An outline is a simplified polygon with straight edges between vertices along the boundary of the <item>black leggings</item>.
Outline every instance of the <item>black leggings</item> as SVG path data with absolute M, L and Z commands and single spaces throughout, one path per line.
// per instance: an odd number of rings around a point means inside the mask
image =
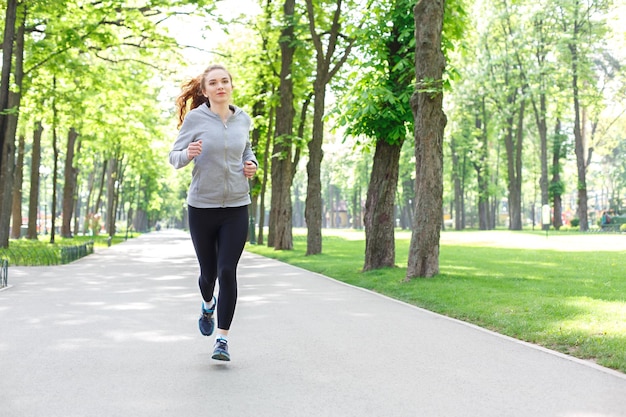
M 190 233 L 200 267 L 199 286 L 203 298 L 208 304 L 212 299 L 214 292 L 216 280 L 219 276 L 219 289 L 217 309 L 217 328 L 229 331 L 233 319 L 237 298 L 237 266 L 246 242 L 248 227 L 248 206 L 221 208 L 197 208 L 188 206 Z

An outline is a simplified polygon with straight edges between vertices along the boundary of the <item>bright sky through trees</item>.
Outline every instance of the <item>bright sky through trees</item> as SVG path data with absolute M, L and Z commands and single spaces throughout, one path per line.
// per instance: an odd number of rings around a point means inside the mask
M 215 53 L 221 43 L 227 40 L 229 35 L 220 26 L 215 19 L 207 18 L 200 16 L 180 16 L 170 21 L 170 30 L 181 45 L 189 46 L 182 51 L 189 65 L 181 76 L 192 76 L 198 74 L 209 64 L 220 61 L 219 55 Z M 217 14 L 227 20 L 234 19 L 241 14 L 249 16 L 259 11 L 259 6 L 255 0 L 224 0 L 217 3 Z

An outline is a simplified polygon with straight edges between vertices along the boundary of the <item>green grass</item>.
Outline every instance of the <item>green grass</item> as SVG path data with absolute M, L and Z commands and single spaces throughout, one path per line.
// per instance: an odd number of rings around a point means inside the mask
M 522 340 L 540 345 L 626 373 L 626 257 L 624 251 L 602 252 L 598 251 L 576 252 L 442 244 L 440 252 L 440 274 L 433 278 L 404 281 L 410 234 L 400 233 L 396 235 L 396 251 L 397 267 L 362 273 L 365 245 L 362 232 L 347 231 L 330 235 L 324 233 L 322 255 L 306 256 L 306 231 L 294 229 L 294 251 L 277 251 L 265 246 L 247 245 L 246 250 L 310 270 L 350 284 L 368 289 L 447 316 L 456 318 Z
M 63 259 L 61 252 L 62 247 L 82 245 L 89 242 L 93 242 L 94 247 L 104 247 L 109 246 L 108 235 L 88 236 L 76 236 L 72 238 L 63 238 L 59 236 L 55 236 L 55 244 L 49 244 L 50 236 L 48 235 L 40 236 L 38 240 L 19 239 L 9 240 L 9 248 L 0 248 L 0 259 L 5 259 L 13 266 L 35 266 L 56 265 L 62 263 Z M 114 236 L 111 240 L 110 244 L 114 244 L 122 242 L 125 238 L 124 234 Z

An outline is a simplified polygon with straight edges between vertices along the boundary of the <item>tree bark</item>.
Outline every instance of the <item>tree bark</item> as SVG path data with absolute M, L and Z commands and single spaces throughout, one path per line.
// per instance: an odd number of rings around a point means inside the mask
M 16 239 L 21 237 L 22 218 L 23 176 L 24 163 L 25 143 L 25 137 L 21 135 L 18 142 L 17 157 L 14 182 L 14 186 L 12 206 L 12 223 L 11 238 Z
M 268 115 L 269 123 L 266 136 L 266 141 L 263 158 L 263 176 L 261 184 L 258 225 L 257 244 L 264 245 L 265 208 L 265 201 L 268 179 L 268 175 L 270 171 L 269 166 L 269 156 L 272 143 L 273 132 L 274 108 L 272 107 Z
M 6 121 L 4 134 L 6 138 L 4 142 L 2 156 L 2 166 L 4 167 L 0 173 L 0 247 L 5 248 L 9 247 L 10 224 L 12 211 L 13 193 L 13 188 L 15 172 L 15 144 L 14 142 L 17 125 L 17 114 L 9 114 Z M 15 94 L 10 94 L 9 106 L 10 104 L 13 108 L 15 104 Z
M 31 156 L 31 166 L 28 221 L 27 239 L 33 240 L 37 239 L 37 224 L 38 216 L 40 213 L 39 197 L 40 179 L 40 173 L 39 173 L 41 157 L 41 140 L 43 129 L 41 121 L 35 122 L 35 129 L 33 135 L 33 142 Z M 44 218 L 44 223 L 47 221 Z
M 56 100 L 53 100 L 52 105 L 53 120 L 52 125 L 52 146 L 53 150 L 52 191 L 52 200 L 50 209 L 51 215 L 51 222 L 50 239 L 49 243 L 53 244 L 55 243 L 57 203 L 57 193 L 58 171 L 59 154 L 57 134 L 58 124 L 58 112 L 56 102 Z M 53 92 L 56 92 L 56 76 L 53 79 Z
M 416 190 L 415 195 L 416 200 L 406 279 L 418 277 L 432 277 L 439 273 L 439 244 L 442 219 L 443 189 L 443 133 L 447 121 L 442 106 L 443 100 L 442 77 L 445 66 L 445 60 L 441 47 L 441 40 L 445 0 L 421 0 L 415 5 L 416 69 L 416 78 L 418 82 L 418 88 L 411 97 L 411 102 L 415 123 Z M 433 82 L 438 89 L 434 94 L 430 89 L 419 90 L 419 84 Z
M 536 116 L 537 126 L 540 139 L 540 158 L 541 174 L 540 179 L 541 201 L 541 206 L 549 204 L 549 188 L 548 171 L 547 128 L 546 116 L 547 112 L 547 99 L 545 93 L 541 92 L 539 100 L 540 102 L 539 110 L 535 112 Z M 542 229 L 545 230 L 549 229 L 549 225 L 542 225 Z
M 108 236 L 114 236 L 115 234 L 116 202 L 117 196 L 115 185 L 118 180 L 118 166 L 120 162 L 118 159 L 118 152 L 109 159 L 109 160 L 106 178 L 106 199 L 105 222 L 105 229 Z
M 562 218 L 562 197 L 563 185 L 560 176 L 561 169 L 560 162 L 563 153 L 562 148 L 563 136 L 561 133 L 561 123 L 560 119 L 557 119 L 554 138 L 552 158 L 552 176 L 550 189 L 553 197 L 553 225 L 557 231 L 563 225 Z
M 293 178 L 292 145 L 293 121 L 295 113 L 293 105 L 293 94 L 292 67 L 296 47 L 294 40 L 294 26 L 295 0 L 286 0 L 283 6 L 283 12 L 286 23 L 280 36 L 281 61 L 280 84 L 279 89 L 280 103 L 276 112 L 276 126 L 272 162 L 272 191 L 270 215 L 270 231 L 268 237 L 268 244 L 278 250 L 293 250 L 291 189 Z
M 399 168 L 399 159 L 402 143 L 394 145 L 382 140 L 377 140 L 372 169 L 367 195 L 364 218 L 366 241 L 365 258 L 363 270 L 367 271 L 384 267 L 395 267 L 395 238 L 394 229 L 395 225 L 394 210 Z
M 102 202 L 102 196 L 104 188 L 106 175 L 108 167 L 108 159 L 103 159 L 103 165 L 99 168 L 101 169 L 100 176 L 98 184 L 97 194 L 96 199 L 93 204 L 93 209 L 92 211 L 94 216 L 99 216 L 100 209 Z
M 477 205 L 478 209 L 478 216 L 479 230 L 489 230 L 492 228 L 491 224 L 491 211 L 489 201 L 490 196 L 489 185 L 489 147 L 487 131 L 485 111 L 485 103 L 483 98 L 481 105 L 481 112 L 482 116 L 475 116 L 475 128 L 482 133 L 479 138 L 481 145 L 476 152 L 477 156 L 476 160 L 472 161 L 472 164 L 476 173 L 477 185 L 478 201 Z
M 323 142 L 323 119 L 324 113 L 325 91 L 326 84 L 323 80 L 319 80 L 316 75 L 315 85 L 314 112 L 312 138 L 308 143 L 309 157 L 307 165 L 307 193 L 305 205 L 305 219 L 307 227 L 307 246 L 306 255 L 312 255 L 322 253 L 322 216 L 321 175 L 321 164 L 323 156 L 322 146 Z M 321 69 L 318 64 L 318 72 L 326 69 Z
M 7 113 L 4 111 L 8 109 L 10 85 L 10 78 L 12 69 L 13 49 L 17 16 L 18 0 L 7 0 L 6 11 L 4 23 L 4 30 L 2 46 L 2 66 L 0 78 L 0 174 L 4 173 L 7 168 L 4 164 L 5 143 L 6 139 L 5 132 L 7 120 Z
M 454 192 L 453 213 L 455 230 L 463 230 L 463 212 L 464 208 L 463 204 L 464 200 L 463 177 L 464 179 L 465 164 L 461 163 L 461 159 L 458 152 L 463 150 L 458 149 L 453 139 L 451 145 L 452 171 L 452 179 Z
M 314 83 L 314 111 L 312 137 L 308 144 L 309 156 L 309 161 L 307 165 L 307 193 L 305 209 L 305 216 L 307 227 L 307 255 L 318 254 L 322 252 L 322 216 L 321 175 L 320 170 L 323 154 L 322 148 L 324 132 L 323 120 L 325 109 L 325 98 L 326 86 L 347 59 L 352 46 L 353 40 L 348 40 L 348 44 L 335 63 L 334 56 L 337 52 L 337 47 L 341 29 L 341 12 L 342 0 L 337 0 L 330 29 L 327 33 L 327 42 L 323 42 L 316 30 L 314 9 L 312 0 L 307 0 L 306 4 L 309 21 L 309 27 L 316 53 L 316 73 Z
M 89 173 L 87 180 L 87 196 L 85 202 L 85 222 L 84 220 L 82 231 L 85 236 L 89 232 L 90 222 L 93 217 L 92 204 L 92 200 L 94 192 L 95 182 L 95 178 L 97 167 L 98 166 L 90 167 L 91 171 Z
M 578 180 L 577 186 L 578 198 L 578 207 L 577 211 L 579 219 L 579 231 L 588 231 L 589 227 L 587 215 L 588 214 L 587 199 L 586 170 L 587 164 L 585 156 L 585 144 L 581 124 L 581 115 L 578 80 L 578 53 L 577 46 L 573 40 L 569 46 L 572 59 L 572 89 L 573 93 L 574 121 L 575 154 L 576 156 Z
M 523 122 L 525 106 L 525 100 L 520 100 L 519 108 L 517 112 L 518 120 L 514 129 L 514 116 L 507 118 L 507 133 L 505 137 L 505 145 L 507 156 L 507 167 L 508 179 L 507 177 L 508 198 L 509 230 L 522 230 L 521 209 L 521 167 L 522 163 L 521 159 L 522 153 L 523 127 Z M 510 104 L 515 101 L 515 97 L 509 97 Z
M 23 17 L 15 34 L 15 30 L 17 23 L 17 5 L 10 1 L 7 5 L 7 11 L 5 25 L 5 37 L 3 43 L 3 59 L 0 96 L 0 141 L 0 247 L 8 247 L 9 243 L 11 214 L 12 214 L 13 186 L 15 171 L 15 141 L 21 97 L 21 89 L 23 77 L 24 36 L 25 32 Z M 17 92 L 9 91 L 9 80 L 11 69 L 11 60 L 14 55 L 14 82 L 18 88 Z M 12 48 L 15 39 L 15 50 Z
M 61 233 L 62 237 L 68 238 L 72 238 L 72 220 L 74 207 L 75 203 L 74 198 L 76 194 L 76 184 L 78 169 L 74 167 L 74 161 L 76 142 L 78 134 L 74 128 L 71 128 L 68 133 L 65 164 L 64 171 L 64 181 L 62 203 L 62 218 Z

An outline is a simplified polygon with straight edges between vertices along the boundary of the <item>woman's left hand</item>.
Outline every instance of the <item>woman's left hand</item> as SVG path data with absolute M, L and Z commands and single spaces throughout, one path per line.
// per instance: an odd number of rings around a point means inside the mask
M 255 175 L 257 168 L 256 164 L 250 161 L 246 161 L 243 168 L 244 176 L 249 179 L 250 179 Z

